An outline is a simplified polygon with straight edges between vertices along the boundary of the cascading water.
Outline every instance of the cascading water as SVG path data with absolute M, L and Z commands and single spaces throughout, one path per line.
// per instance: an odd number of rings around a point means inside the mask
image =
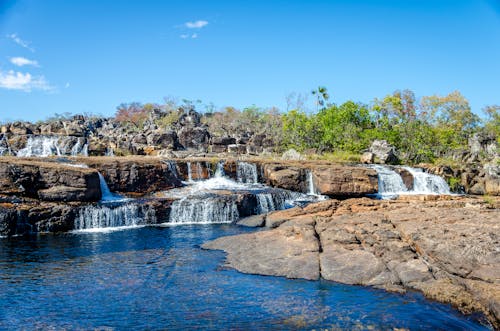
M 257 165 L 252 163 L 242 162 L 238 162 L 237 165 L 237 178 L 238 182 L 243 183 L 254 184 L 258 183 Z
M 199 197 L 185 197 L 172 203 L 169 221 L 170 224 L 190 224 L 233 223 L 238 219 L 239 215 L 235 200 L 222 198 L 218 196 L 201 196 Z
M 272 194 L 268 193 L 260 193 L 256 195 L 257 201 L 257 214 L 269 213 L 270 212 L 276 210 Z
M 417 194 L 449 194 L 451 193 L 448 185 L 444 179 L 436 175 L 430 174 L 425 172 L 421 169 L 414 168 L 408 167 L 402 167 L 406 170 L 411 173 L 414 179 L 413 184 L 413 190 L 409 192 Z
M 393 196 L 399 194 L 408 192 L 408 190 L 399 174 L 393 170 L 385 166 L 375 165 L 370 166 L 377 171 L 378 175 L 378 194 L 381 196 Z
M 81 209 L 75 220 L 74 226 L 75 230 L 96 230 L 110 228 L 127 227 L 150 224 L 154 224 L 156 219 L 155 210 L 145 205 L 141 205 L 132 203 L 115 206 L 116 205 L 105 205 L 87 206 Z
M 2 137 L 0 140 L 0 156 L 8 155 L 12 155 L 12 152 L 8 143 L 7 139 L 5 135 L 2 135 Z
M 16 155 L 19 157 L 36 157 L 61 156 L 65 155 L 72 156 L 88 156 L 88 145 L 85 141 L 85 138 L 80 138 L 61 136 L 55 136 L 33 135 L 28 138 L 25 148 L 19 150 Z
M 317 195 L 317 193 L 314 184 L 312 171 L 309 170 L 307 175 L 308 183 L 308 195 Z
M 101 202 L 111 202 L 115 201 L 126 200 L 121 196 L 115 193 L 111 192 L 105 180 L 104 176 L 100 173 L 98 173 L 99 178 L 100 182 L 101 196 Z
M 188 182 L 193 182 L 192 175 L 191 162 L 187 162 L 187 166 L 188 178 Z
M 34 157 L 32 156 L 41 157 L 45 157 L 53 155 L 62 156 L 61 151 L 59 147 L 59 137 L 53 136 L 30 136 L 27 141 L 25 148 L 21 149 L 17 152 L 17 157 Z
M 382 198 L 392 198 L 403 194 L 450 194 L 450 190 L 445 181 L 441 177 L 423 172 L 423 170 L 409 167 L 402 167 L 413 176 L 413 190 L 408 190 L 401 177 L 397 172 L 385 166 L 377 165 L 370 166 L 378 172 L 378 195 Z
M 214 177 L 219 178 L 223 177 L 225 176 L 224 167 L 224 161 L 221 161 L 217 163 L 216 170 L 214 176 Z

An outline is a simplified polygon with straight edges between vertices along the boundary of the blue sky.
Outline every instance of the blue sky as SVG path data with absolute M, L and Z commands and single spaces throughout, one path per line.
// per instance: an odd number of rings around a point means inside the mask
M 397 89 L 411 88 L 417 95 L 445 94 L 459 89 L 470 101 L 474 111 L 478 113 L 484 105 L 500 103 L 500 0 L 373 0 L 245 1 L 156 1 L 150 0 L 134 1 L 92 0 L 81 1 L 45 0 L 0 0 L 0 121 L 19 119 L 36 120 L 45 118 L 57 112 L 112 114 L 121 102 L 162 102 L 165 96 L 190 99 L 201 99 L 205 103 L 213 102 L 217 107 L 229 106 L 244 107 L 249 105 L 286 107 L 286 96 L 293 92 L 308 94 L 310 90 L 320 85 L 327 86 L 335 103 L 351 100 L 369 102 L 375 97 L 381 97 Z

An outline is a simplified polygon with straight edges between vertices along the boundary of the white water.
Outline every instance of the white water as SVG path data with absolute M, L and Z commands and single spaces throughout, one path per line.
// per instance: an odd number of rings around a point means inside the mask
M 224 199 L 217 197 L 185 197 L 172 203 L 169 221 L 170 224 L 201 224 L 224 223 L 231 223 L 236 221 L 239 217 L 238 210 L 235 201 Z
M 72 147 L 70 148 L 72 141 L 71 139 L 67 137 L 32 135 L 28 139 L 25 147 L 17 152 L 17 157 L 37 157 L 60 156 L 64 155 L 77 156 L 79 155 L 84 156 L 88 156 L 88 144 L 86 144 L 84 138 L 78 138 Z
M 12 153 L 6 137 L 5 134 L 0 141 L 0 156 L 9 155 L 13 154 Z
M 377 165 L 370 165 L 378 172 L 378 195 L 382 198 L 393 198 L 399 195 L 426 194 L 450 194 L 450 190 L 446 182 L 439 176 L 429 174 L 420 169 L 408 167 L 402 167 L 413 175 L 413 190 L 408 190 L 401 177 L 397 172 L 385 166 Z
M 217 163 L 216 170 L 214 176 L 216 178 L 220 178 L 225 176 L 224 167 L 224 163 L 225 162 L 221 161 Z
M 420 169 L 408 167 L 402 167 L 406 170 L 411 173 L 414 179 L 412 193 L 417 194 L 451 194 L 449 187 L 445 180 L 439 176 L 427 173 Z
M 192 175 L 191 163 L 189 162 L 187 162 L 187 166 L 188 178 L 188 182 L 193 182 Z
M 62 155 L 59 146 L 59 137 L 51 136 L 30 136 L 26 144 L 25 148 L 18 151 L 17 156 L 22 157 L 34 157 L 32 156 L 41 157 L 45 157 L 53 155 L 57 155 L 58 156 Z
M 243 183 L 254 184 L 258 183 L 258 180 L 257 165 L 253 163 L 242 162 L 238 162 L 237 165 L 237 178 L 238 182 Z
M 308 195 L 317 195 L 317 192 L 315 188 L 313 178 L 312 171 L 309 170 L 308 173 L 307 178 L 308 176 Z
M 119 229 L 122 227 L 133 227 L 146 224 L 155 223 L 155 213 L 154 209 L 148 208 L 142 205 L 134 204 L 125 204 L 118 206 L 109 206 L 103 205 L 87 206 L 79 210 L 79 214 L 75 220 L 74 229 L 80 231 L 84 230 L 89 231 L 109 230 L 110 228 Z
M 105 180 L 105 179 L 101 173 L 98 173 L 100 182 L 101 196 L 101 202 L 110 202 L 125 201 L 130 200 L 118 194 L 111 192 Z
M 260 193 L 256 195 L 258 207 L 257 213 L 259 214 L 268 213 L 272 211 L 277 210 L 274 203 L 272 194 L 270 193 Z

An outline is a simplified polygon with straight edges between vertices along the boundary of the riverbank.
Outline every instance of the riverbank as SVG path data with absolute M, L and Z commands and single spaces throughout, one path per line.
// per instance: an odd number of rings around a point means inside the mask
M 308 279 L 312 280 L 321 278 L 347 284 L 370 286 L 400 292 L 415 290 L 422 292 L 428 298 L 451 304 L 465 313 L 480 311 L 485 313 L 495 328 L 500 328 L 500 262 L 498 251 L 500 228 L 500 199 L 485 201 L 480 198 L 441 196 L 408 196 L 400 200 L 386 201 L 366 199 L 330 200 L 309 205 L 305 208 L 295 208 L 266 215 L 262 224 L 271 229 L 253 233 L 220 238 L 205 244 L 203 248 L 223 250 L 227 253 L 226 265 L 246 273 Z

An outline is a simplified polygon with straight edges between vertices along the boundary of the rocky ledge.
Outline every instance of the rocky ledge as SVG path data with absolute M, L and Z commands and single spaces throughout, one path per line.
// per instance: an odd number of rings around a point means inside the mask
M 220 238 L 204 244 L 203 248 L 227 251 L 227 265 L 242 272 L 313 280 L 321 278 L 346 284 L 372 286 L 392 291 L 419 290 L 428 298 L 452 304 L 465 313 L 480 311 L 485 313 L 495 328 L 500 328 L 500 257 L 499 253 L 500 233 L 500 199 L 486 201 L 476 198 L 417 196 L 395 201 L 380 201 L 367 199 L 329 200 L 310 205 L 304 208 L 296 208 L 241 220 L 243 226 L 266 226 L 272 229 L 253 233 Z

